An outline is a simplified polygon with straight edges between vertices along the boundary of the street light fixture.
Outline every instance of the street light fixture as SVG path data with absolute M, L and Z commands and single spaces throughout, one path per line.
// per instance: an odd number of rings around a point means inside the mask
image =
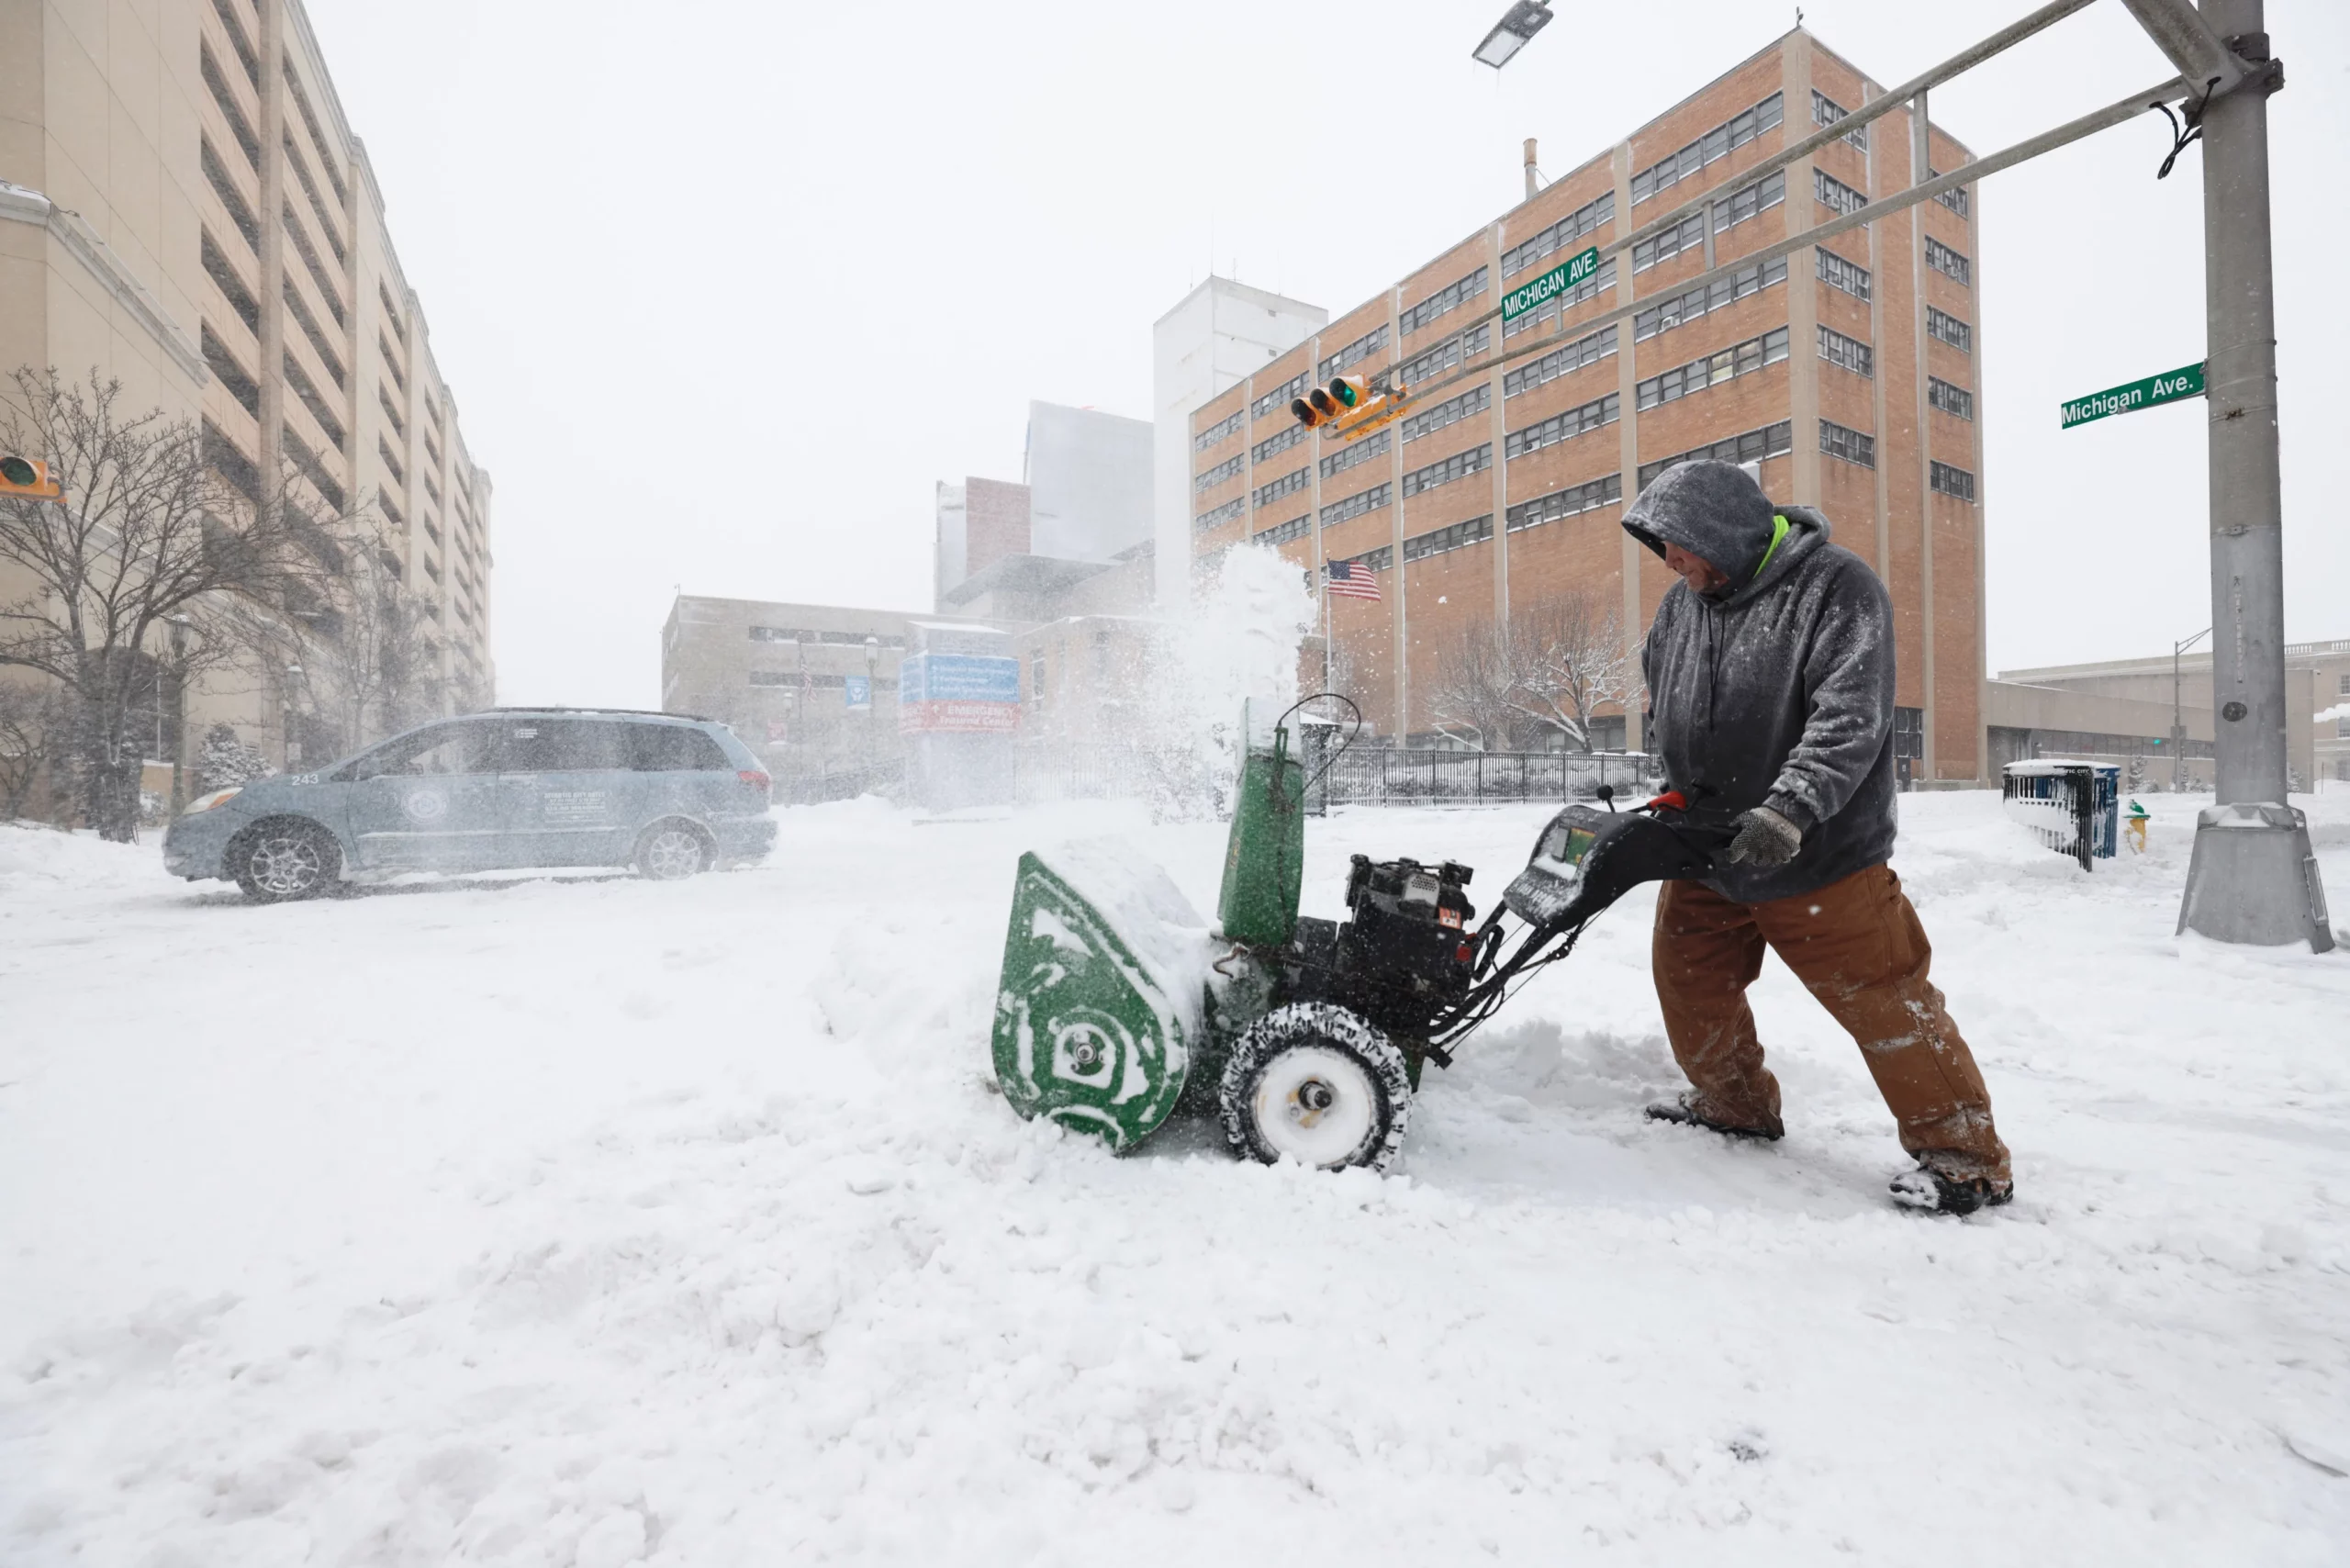
M 1472 59 L 1497 70 L 1506 64 L 1552 17 L 1552 12 L 1543 0 L 1517 0 L 1472 51 Z

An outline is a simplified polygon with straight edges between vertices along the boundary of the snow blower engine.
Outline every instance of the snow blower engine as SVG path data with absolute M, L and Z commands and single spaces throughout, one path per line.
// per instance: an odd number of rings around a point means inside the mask
M 1596 805 L 1566 804 L 1545 827 L 1527 864 L 1481 925 L 1467 892 L 1474 873 L 1457 862 L 1352 856 L 1343 922 L 1298 915 L 1309 791 L 1362 726 L 1352 702 L 1323 693 L 1266 720 L 1271 705 L 1244 708 L 1242 755 L 1215 926 L 1211 929 L 1158 866 L 1137 860 L 1125 841 L 1083 841 L 1020 858 L 991 1039 L 997 1082 L 1014 1111 L 1099 1135 L 1119 1150 L 1134 1148 L 1185 1103 L 1217 1115 L 1234 1149 L 1258 1160 L 1382 1170 L 1400 1148 L 1425 1063 L 1450 1066 L 1453 1051 L 1536 970 L 1566 956 L 1587 924 L 1636 884 L 1705 875 L 1730 832 L 1669 794 L 1621 813 L 1603 786 Z M 1309 703 L 1348 709 L 1352 729 L 1308 716 Z M 1301 744 L 1327 740 L 1311 778 Z

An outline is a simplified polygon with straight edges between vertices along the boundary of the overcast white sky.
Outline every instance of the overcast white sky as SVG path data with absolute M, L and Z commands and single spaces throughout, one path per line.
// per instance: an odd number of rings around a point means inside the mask
M 496 650 L 503 700 L 658 704 L 658 633 L 673 591 L 927 609 L 933 481 L 974 474 L 1016 478 L 1031 398 L 1149 416 L 1150 323 L 1211 268 L 1341 310 L 1505 211 L 1519 196 L 1518 140 L 1539 137 L 1545 169 L 1564 172 L 1770 41 L 1795 10 L 1737 0 L 1556 6 L 1558 20 L 1499 75 L 1466 58 L 1505 0 L 1360 0 L 1331 6 L 901 0 L 888 6 L 620 0 L 307 0 L 344 104 L 368 150 L 475 456 L 496 478 Z M 2060 433 L 2062 400 L 2203 357 L 2199 157 L 2156 184 L 2167 130 L 2149 118 L 1989 180 L 1978 196 L 1991 668 L 2154 652 L 2209 622 L 2202 405 L 2151 410 Z M 2267 21 L 2289 84 L 2271 103 L 2290 638 L 2350 637 L 2350 522 L 2333 470 L 2350 439 L 2340 367 L 2350 360 L 2342 275 L 2350 260 L 2350 7 L 2336 0 L 2272 0 Z M 2105 0 L 1936 95 L 1934 118 L 1982 154 L 2165 78 L 2170 70 L 2115 0 Z M 2031 6 L 1810 0 L 1804 20 L 1821 40 L 1887 84 L 1945 57 Z

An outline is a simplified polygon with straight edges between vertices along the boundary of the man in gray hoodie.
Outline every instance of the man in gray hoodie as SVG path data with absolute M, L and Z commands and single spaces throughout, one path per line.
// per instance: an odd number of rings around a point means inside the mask
M 1961 1214 L 2011 1197 L 2011 1173 L 1980 1073 L 1928 974 L 1931 949 L 1888 864 L 1896 832 L 1895 662 L 1889 596 L 1861 558 L 1830 543 L 1828 519 L 1809 508 L 1773 505 L 1742 468 L 1707 460 L 1671 467 L 1628 509 L 1623 526 L 1682 579 L 1665 594 L 1643 648 L 1649 741 L 1694 821 L 1731 834 L 1711 879 L 1664 884 L 1653 935 L 1652 967 L 1672 1048 L 1694 1089 L 1648 1114 L 1732 1135 L 1774 1139 L 1783 1135 L 1779 1086 L 1767 1068 L 1745 994 L 1769 946 L 1854 1037 L 1919 1168 L 1893 1183 L 1902 1202 Z

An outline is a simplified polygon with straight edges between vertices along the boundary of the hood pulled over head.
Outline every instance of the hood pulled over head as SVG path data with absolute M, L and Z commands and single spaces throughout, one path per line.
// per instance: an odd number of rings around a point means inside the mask
M 1675 464 L 1639 495 L 1622 521 L 1625 530 L 1662 558 L 1670 543 L 1698 555 L 1726 573 L 1733 585 L 1743 585 L 1751 579 L 1772 547 L 1777 529 L 1777 511 L 1754 479 L 1738 465 L 1715 459 Z

